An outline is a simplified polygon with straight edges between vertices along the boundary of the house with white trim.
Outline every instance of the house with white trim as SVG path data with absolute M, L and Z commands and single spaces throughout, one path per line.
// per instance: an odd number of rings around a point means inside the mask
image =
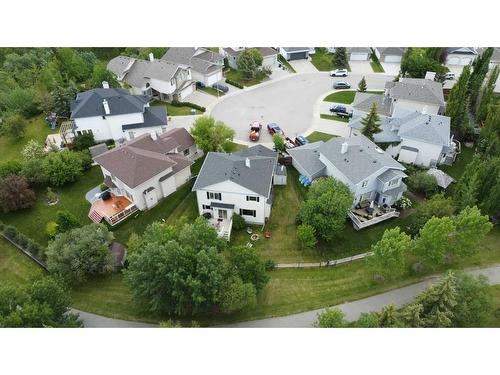
M 225 47 L 220 49 L 220 53 L 227 59 L 229 66 L 233 69 L 237 69 L 237 60 L 239 56 L 245 49 L 250 48 L 254 48 L 259 51 L 263 58 L 262 67 L 271 70 L 278 66 L 278 51 L 273 48 L 269 47 Z
M 478 52 L 476 48 L 472 47 L 449 47 L 445 49 L 446 51 L 446 65 L 453 65 L 464 66 L 472 63 L 474 59 L 478 56 Z
M 71 104 L 70 109 L 74 135 L 92 133 L 96 142 L 111 140 L 119 142 L 132 139 L 144 134 L 160 134 L 165 132 L 167 128 L 167 115 L 166 110 L 163 106 L 151 107 L 149 103 L 150 97 L 143 95 L 131 95 L 125 89 L 117 88 L 109 88 L 107 83 L 103 81 L 103 87 L 78 93 L 75 100 Z
M 305 59 L 307 60 L 309 57 L 309 55 L 314 53 L 314 48 L 312 47 L 279 47 L 279 54 L 288 61 L 298 60 Z
M 374 52 L 380 62 L 389 63 L 400 63 L 405 52 L 407 48 L 401 47 L 375 47 Z

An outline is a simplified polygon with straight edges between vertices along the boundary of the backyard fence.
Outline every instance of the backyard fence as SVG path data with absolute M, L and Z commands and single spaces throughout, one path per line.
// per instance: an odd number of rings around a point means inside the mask
M 30 258 L 39 265 L 47 271 L 47 267 L 45 263 L 25 248 L 19 244 L 13 239 L 10 238 L 1 231 L 0 230 L 0 235 L 24 254 Z
M 373 252 L 367 252 L 343 258 L 334 260 L 329 260 L 318 262 L 308 262 L 286 263 L 279 263 L 275 265 L 275 268 L 303 268 L 326 267 L 332 267 L 348 263 L 368 257 L 373 255 Z

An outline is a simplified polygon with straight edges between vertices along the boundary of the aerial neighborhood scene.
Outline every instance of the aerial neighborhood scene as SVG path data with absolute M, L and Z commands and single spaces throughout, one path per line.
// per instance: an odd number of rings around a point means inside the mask
M 500 327 L 500 47 L 306 47 L 240 47 L 0 47 L 0 327 L 148 327 L 431 328 Z

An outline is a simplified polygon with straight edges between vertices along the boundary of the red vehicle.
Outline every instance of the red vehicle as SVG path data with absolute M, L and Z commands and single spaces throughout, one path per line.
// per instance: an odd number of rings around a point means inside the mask
M 269 134 L 274 135 L 274 134 L 278 134 L 282 136 L 284 136 L 284 132 L 283 131 L 278 125 L 279 124 L 273 123 L 271 123 L 267 125 L 267 127 Z
M 260 122 L 256 121 L 255 121 L 250 124 L 250 130 L 249 139 L 252 141 L 258 141 L 260 137 L 260 132 L 262 128 L 262 124 Z

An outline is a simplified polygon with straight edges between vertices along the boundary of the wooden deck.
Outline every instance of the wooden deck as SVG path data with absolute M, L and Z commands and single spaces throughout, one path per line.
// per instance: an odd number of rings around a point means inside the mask
M 97 222 L 104 218 L 110 225 L 114 225 L 121 221 L 135 212 L 137 208 L 134 203 L 124 196 L 118 196 L 111 193 L 111 198 L 106 200 L 98 199 L 92 204 L 89 214 L 89 218 L 94 221 Z

